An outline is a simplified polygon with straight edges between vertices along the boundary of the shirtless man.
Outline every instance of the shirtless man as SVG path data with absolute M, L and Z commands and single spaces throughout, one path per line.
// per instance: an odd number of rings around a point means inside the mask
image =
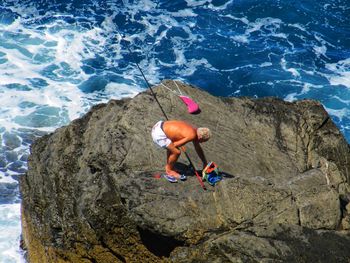
M 203 163 L 203 167 L 205 167 L 207 163 L 204 153 L 200 145 L 200 143 L 207 141 L 211 136 L 211 131 L 207 128 L 197 128 L 183 121 L 175 120 L 168 121 L 160 121 L 156 123 L 152 129 L 152 137 L 154 142 L 159 146 L 167 149 L 167 163 L 165 168 L 167 175 L 173 177 L 177 179 L 182 179 L 179 173 L 174 170 L 174 165 L 178 159 L 181 153 L 180 148 L 184 151 L 183 145 L 191 141 L 193 142 L 196 151 L 199 157 Z

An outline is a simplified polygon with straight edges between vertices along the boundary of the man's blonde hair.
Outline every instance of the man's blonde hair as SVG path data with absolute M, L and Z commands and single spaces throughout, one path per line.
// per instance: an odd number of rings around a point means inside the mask
M 197 129 L 197 133 L 198 137 L 200 137 L 202 140 L 206 141 L 210 139 L 211 137 L 211 132 L 209 128 L 203 127 L 201 127 Z

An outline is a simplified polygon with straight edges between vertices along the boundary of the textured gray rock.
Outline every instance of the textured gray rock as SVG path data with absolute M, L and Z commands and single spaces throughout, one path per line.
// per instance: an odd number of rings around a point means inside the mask
M 307 100 L 290 103 L 273 98 L 255 100 L 247 98 L 219 98 L 195 88 L 181 84 L 181 89 L 198 102 L 202 111 L 197 115 L 189 115 L 180 99 L 160 86 L 155 88 L 159 100 L 170 118 L 186 120 L 197 126 L 207 126 L 213 131 L 213 139 L 203 145 L 208 160 L 216 161 L 225 175 L 225 179 L 216 186 L 203 191 L 188 167 L 185 157 L 179 160 L 178 168 L 188 173 L 188 181 L 171 184 L 164 180 L 155 178 L 154 174 L 162 171 L 165 163 L 165 152 L 154 145 L 150 136 L 150 131 L 154 123 L 163 117 L 150 92 L 144 92 L 132 99 L 116 100 L 93 107 L 89 113 L 69 125 L 39 139 L 32 145 L 28 172 L 21 180 L 24 243 L 28 249 L 30 262 L 256 262 L 347 262 L 350 258 L 348 229 L 350 220 L 348 214 L 350 170 L 350 147 L 318 101 Z M 188 146 L 188 152 L 196 166 L 200 163 L 192 146 Z M 173 87 L 173 82 L 167 81 L 168 86 Z

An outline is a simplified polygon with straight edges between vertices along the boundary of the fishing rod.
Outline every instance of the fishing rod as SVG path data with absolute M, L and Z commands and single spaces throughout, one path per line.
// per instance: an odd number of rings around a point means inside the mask
M 170 120 L 169 119 L 167 115 L 161 105 L 156 96 L 156 95 L 147 79 L 144 74 L 141 68 L 138 63 L 137 63 L 129 46 L 130 45 L 126 45 L 129 52 L 133 61 L 136 65 L 141 74 L 152 94 L 160 108 L 164 116 L 165 116 L 166 120 Z M 125 40 L 124 40 L 124 41 L 128 42 Z
M 147 86 L 150 90 L 153 96 L 162 112 L 167 121 L 169 119 L 163 108 L 160 103 L 156 96 L 155 92 L 153 91 L 152 87 L 145 76 L 141 68 L 135 58 L 133 53 L 128 44 L 126 44 L 127 49 L 130 55 L 132 60 L 136 65 L 142 76 Z M 206 189 L 206 188 L 202 180 L 188 154 L 186 151 L 183 151 L 193 170 L 201 186 L 205 191 Z M 117 31 L 121 38 L 121 40 L 124 40 L 125 42 L 129 42 L 125 39 L 124 39 L 123 35 L 121 35 L 119 31 Z

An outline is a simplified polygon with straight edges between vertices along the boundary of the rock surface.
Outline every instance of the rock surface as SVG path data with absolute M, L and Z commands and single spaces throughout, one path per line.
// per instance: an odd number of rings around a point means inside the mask
M 272 98 L 254 100 L 249 98 L 218 98 L 196 88 L 179 83 L 181 89 L 198 102 L 202 112 L 196 116 L 188 114 L 185 106 L 177 96 L 160 86 L 154 87 L 158 98 L 169 118 L 186 120 L 195 125 L 209 127 L 213 133 L 213 138 L 202 145 L 208 160 L 216 161 L 226 177 L 215 187 L 209 187 L 204 191 L 187 165 L 187 159 L 180 157 L 177 168 L 188 173 L 188 181 L 173 184 L 153 176 L 163 170 L 166 153 L 153 144 L 150 134 L 152 126 L 162 118 L 162 113 L 148 90 L 132 99 L 116 100 L 94 107 L 83 117 L 74 121 L 69 125 L 39 139 L 32 145 L 28 173 L 21 178 L 23 238 L 30 262 L 263 262 L 349 262 L 350 256 L 349 215 L 350 147 L 323 108 L 318 102 L 307 100 L 291 103 Z M 188 145 L 187 150 L 198 169 L 200 163 L 192 146 Z M 171 88 L 175 87 L 172 81 L 164 83 Z

